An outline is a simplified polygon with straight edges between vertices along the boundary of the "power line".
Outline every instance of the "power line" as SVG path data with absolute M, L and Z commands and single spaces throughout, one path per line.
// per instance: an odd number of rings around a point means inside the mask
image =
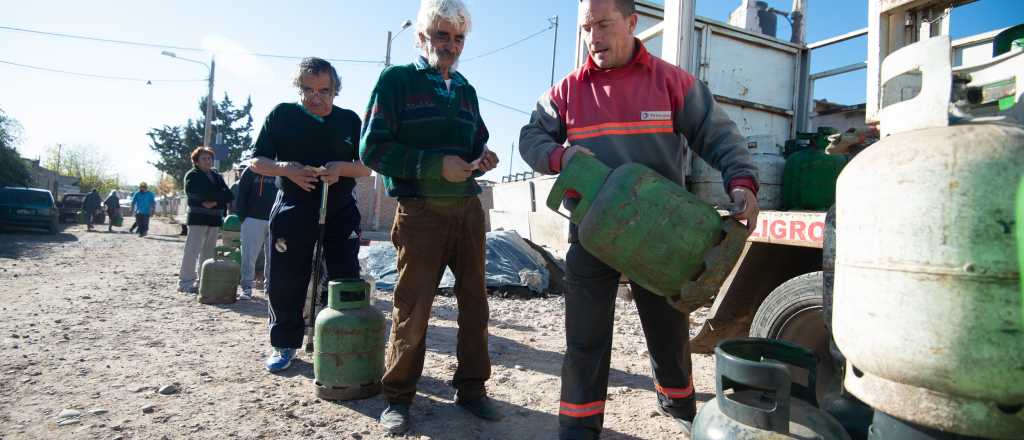
M 542 34 L 551 29 L 555 27 L 553 23 L 548 26 L 528 36 L 497 49 L 463 60 L 461 62 L 467 62 L 495 54 L 496 53 L 512 47 L 535 37 Z
M 0 30 L 4 30 L 42 35 L 47 36 L 91 41 L 132 46 L 196 52 L 205 52 L 208 50 L 200 48 L 179 46 L 103 38 L 87 36 L 43 31 L 6 26 L 0 26 Z M 298 56 L 250 52 L 230 52 L 235 53 L 267 58 L 288 59 L 300 60 L 306 57 Z M 330 62 L 348 63 L 381 64 L 384 62 L 377 60 L 341 59 L 339 58 L 324 58 Z
M 144 82 L 204 82 L 208 79 L 151 79 L 132 77 L 112 76 L 68 71 L 37 66 L 23 64 L 0 60 L 0 63 L 24 68 L 55 73 L 67 74 L 71 75 L 94 78 L 113 80 Z
M 532 114 L 530 113 L 510 106 L 478 95 L 477 97 L 481 100 L 485 101 L 498 106 L 506 109 L 512 111 L 523 114 L 528 116 Z

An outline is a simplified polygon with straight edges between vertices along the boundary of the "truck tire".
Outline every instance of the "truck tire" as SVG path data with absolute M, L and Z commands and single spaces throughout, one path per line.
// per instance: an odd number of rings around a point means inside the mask
M 811 350 L 818 356 L 816 394 L 820 400 L 834 380 L 833 360 L 829 348 L 830 335 L 825 324 L 823 309 L 823 276 L 820 270 L 795 277 L 781 284 L 770 293 L 760 305 L 753 319 L 749 332 L 749 336 L 783 340 L 796 343 Z

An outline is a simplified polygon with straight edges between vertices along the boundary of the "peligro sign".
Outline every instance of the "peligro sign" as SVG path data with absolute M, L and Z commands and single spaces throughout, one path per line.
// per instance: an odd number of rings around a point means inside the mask
M 798 246 L 821 247 L 823 242 L 825 227 L 824 219 L 826 213 L 818 212 L 798 212 L 764 211 L 759 214 L 757 228 L 750 236 L 749 241 L 798 245 Z

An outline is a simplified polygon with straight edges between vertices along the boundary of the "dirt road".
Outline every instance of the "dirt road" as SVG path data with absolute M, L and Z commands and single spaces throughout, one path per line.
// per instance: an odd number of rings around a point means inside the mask
M 312 366 L 305 354 L 283 375 L 268 374 L 261 364 L 268 349 L 266 299 L 259 290 L 256 299 L 225 306 L 206 306 L 174 291 L 184 238 L 177 235 L 179 227 L 155 219 L 149 236 L 143 239 L 127 233 L 85 232 L 83 226 L 72 225 L 57 236 L 25 231 L 0 231 L 0 424 L 0 439 L 320 439 L 373 439 L 387 437 L 374 421 L 385 405 L 380 397 L 354 402 L 336 403 L 318 400 L 311 389 Z M 497 423 L 478 420 L 453 404 L 449 382 L 455 369 L 456 308 L 454 298 L 438 297 L 428 335 L 426 366 L 413 407 L 413 427 L 408 439 L 556 439 L 559 378 L 563 348 L 563 299 L 491 299 L 490 351 L 494 369 L 487 389 L 507 418 Z M 654 414 L 655 397 L 642 333 L 633 304 L 619 299 L 604 439 L 686 439 L 670 420 Z M 713 388 L 713 360 L 708 356 L 694 355 L 695 381 L 699 401 L 710 399 Z M 390 316 L 390 295 L 376 293 L 374 306 Z M 169 385 L 176 389 L 165 395 L 156 390 Z

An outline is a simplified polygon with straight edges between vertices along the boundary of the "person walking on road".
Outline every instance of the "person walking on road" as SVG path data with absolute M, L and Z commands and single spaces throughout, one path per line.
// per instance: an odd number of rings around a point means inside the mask
M 150 217 L 155 210 L 155 194 L 147 190 L 148 186 L 146 182 L 139 183 L 138 191 L 132 196 L 132 206 L 135 213 L 135 225 L 137 228 L 137 233 L 139 237 L 144 237 L 148 234 Z
M 353 194 L 356 177 L 368 176 L 371 171 L 358 161 L 359 117 L 352 111 L 334 106 L 333 102 L 341 88 L 341 79 L 328 61 L 318 58 L 302 59 L 293 82 L 301 99 L 299 103 L 283 103 L 276 106 L 267 116 L 256 142 L 254 156 L 250 169 L 262 176 L 277 176 L 279 190 L 269 218 L 270 244 L 266 289 L 270 305 L 269 337 L 272 352 L 263 365 L 273 374 L 289 368 L 304 335 L 303 309 L 312 272 L 313 257 L 320 235 L 319 219 L 322 193 L 327 190 L 325 233 L 323 237 L 323 259 L 330 279 L 359 277 L 360 215 Z
M 178 291 L 187 294 L 196 294 L 198 290 L 197 282 L 199 277 L 197 272 L 203 262 L 213 257 L 219 230 L 223 223 L 223 216 L 228 203 L 232 201 L 233 197 L 221 175 L 213 169 L 214 153 L 212 149 L 205 147 L 197 147 L 190 156 L 194 166 L 185 176 L 185 190 L 188 201 L 187 223 L 189 227 L 179 273 Z
M 101 199 L 98 193 L 97 189 L 92 189 L 85 198 L 83 202 L 83 210 L 88 231 L 94 231 L 94 226 L 95 216 L 99 213 L 101 205 Z
M 258 257 L 262 251 L 268 256 L 267 244 L 269 233 L 269 219 L 271 210 L 276 200 L 278 191 L 275 179 L 259 174 L 250 167 L 246 167 L 242 173 L 238 183 L 238 197 L 234 204 L 237 208 L 237 214 L 241 222 L 241 278 L 240 282 L 241 292 L 239 299 L 247 300 L 252 298 L 252 291 Z M 261 269 L 265 277 L 268 272 L 265 267 Z
M 120 210 L 120 203 L 117 191 L 112 189 L 107 198 L 103 202 L 104 207 L 106 208 L 108 220 L 108 232 L 111 232 L 116 218 L 121 217 Z
M 648 53 L 642 42 L 634 37 L 639 18 L 633 0 L 582 0 L 580 10 L 580 37 L 589 53 L 587 61 L 540 97 L 529 123 L 521 129 L 520 154 L 533 169 L 544 174 L 558 174 L 578 154 L 591 155 L 612 168 L 629 163 L 641 163 L 680 185 L 683 181 L 683 144 L 722 173 L 724 185 L 734 204 L 730 210 L 734 217 L 754 227 L 758 213 L 756 168 L 737 127 L 714 100 L 709 88 L 689 73 Z M 603 423 L 613 336 L 615 299 L 620 274 L 579 245 L 577 228 L 572 227 L 566 261 L 565 327 L 566 349 L 562 367 L 558 438 L 580 440 L 599 438 Z M 688 315 L 673 308 L 662 298 L 632 282 L 632 291 L 647 341 L 657 399 L 655 409 L 675 421 L 686 432 L 696 413 L 688 335 Z M 566 204 L 573 205 L 576 198 L 569 196 Z
M 399 278 L 394 294 L 391 332 L 382 389 L 388 405 L 379 418 L 380 424 L 392 434 L 401 434 L 411 427 L 410 409 L 423 370 L 428 323 L 435 294 L 446 265 L 453 270 L 459 311 L 457 347 L 458 366 L 453 377 L 456 404 L 479 418 L 494 421 L 503 417 L 486 394 L 485 384 L 492 372 L 488 349 L 488 302 L 485 284 L 485 216 L 478 194 L 482 191 L 475 179 L 498 165 L 497 155 L 485 148 L 489 135 L 481 115 L 476 89 L 455 69 L 472 24 L 469 12 L 461 0 L 424 0 L 417 15 L 416 39 L 422 54 L 412 63 L 390 67 L 382 73 L 370 98 L 360 152 L 364 163 L 382 175 L 388 195 L 399 200 L 391 237 L 397 249 Z

